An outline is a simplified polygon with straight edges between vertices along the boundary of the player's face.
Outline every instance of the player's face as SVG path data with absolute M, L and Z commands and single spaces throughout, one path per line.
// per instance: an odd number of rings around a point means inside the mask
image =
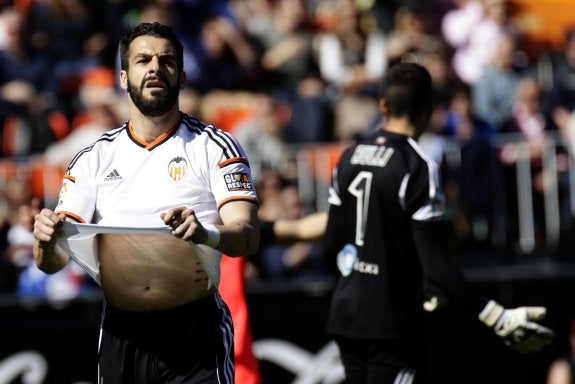
M 176 52 L 169 40 L 148 36 L 140 36 L 131 43 L 128 70 L 122 72 L 122 83 L 134 104 L 143 115 L 154 117 L 163 115 L 169 111 L 177 104 L 182 75 L 177 68 Z

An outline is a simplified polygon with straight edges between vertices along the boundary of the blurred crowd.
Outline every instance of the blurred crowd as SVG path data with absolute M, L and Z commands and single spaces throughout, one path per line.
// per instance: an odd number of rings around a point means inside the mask
M 184 43 L 187 81 L 180 97 L 181 110 L 233 133 L 245 148 L 253 166 L 261 202 L 260 217 L 267 220 L 302 217 L 317 208 L 301 197 L 298 181 L 302 173 L 295 148 L 321 144 L 332 145 L 335 157 L 345 144 L 382 124 L 377 104 L 380 81 L 387 68 L 399 61 L 418 61 L 431 72 L 435 89 L 435 106 L 432 122 L 420 142 L 426 153 L 445 168 L 445 190 L 449 211 L 452 245 L 457 246 L 471 238 L 478 242 L 487 239 L 495 226 L 489 213 L 499 209 L 516 216 L 516 203 L 497 206 L 492 187 L 516 201 L 516 163 L 526 156 L 529 161 L 536 233 L 544 227 L 543 192 L 550 182 L 557 182 L 562 223 L 571 221 L 567 181 L 575 132 L 575 29 L 566 28 L 560 44 L 542 44 L 531 41 L 516 17 L 520 10 L 512 0 L 152 0 L 0 0 L 0 292 L 16 292 L 27 297 L 50 295 L 57 299 L 78 295 L 86 281 L 75 267 L 51 277 L 36 273 L 31 260 L 31 229 L 34 213 L 44 205 L 52 205 L 57 197 L 60 176 L 74 154 L 107 130 L 120 126 L 127 118 L 126 104 L 117 83 L 118 63 L 117 42 L 134 24 L 155 20 L 175 27 Z M 264 248 L 251 262 L 245 276 L 250 279 L 304 278 L 331 275 L 330 261 L 322 260 L 318 243 Z M 554 176 L 547 175 L 546 158 L 552 152 Z M 511 224 L 503 230 L 513 239 L 518 229 Z M 457 145 L 456 157 L 449 145 Z

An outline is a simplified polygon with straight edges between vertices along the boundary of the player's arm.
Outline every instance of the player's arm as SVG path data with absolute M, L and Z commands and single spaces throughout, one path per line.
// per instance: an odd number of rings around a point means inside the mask
M 258 207 L 256 203 L 240 200 L 225 203 L 218 211 L 223 224 L 215 225 L 204 225 L 197 220 L 194 210 L 184 207 L 173 208 L 161 214 L 163 222 L 172 227 L 174 235 L 184 240 L 199 244 L 204 244 L 216 249 L 229 256 L 248 256 L 255 253 L 259 245 L 260 233 L 257 218 L 257 211 Z
M 289 244 L 302 241 L 315 241 L 321 239 L 325 233 L 328 215 L 326 211 L 321 211 L 312 213 L 303 217 L 295 219 L 279 219 L 275 221 L 271 221 L 261 220 L 260 225 L 262 234 L 262 238 L 261 242 L 267 244 Z
M 219 210 L 223 225 L 217 226 L 220 232 L 220 243 L 217 248 L 223 253 L 229 256 L 249 256 L 254 254 L 258 249 L 260 238 L 260 233 L 257 216 L 258 208 L 257 204 L 245 201 L 235 201 L 224 204 Z
M 490 328 L 510 347 L 520 352 L 534 352 L 551 343 L 554 336 L 553 331 L 537 323 L 545 317 L 546 311 L 545 307 L 520 307 L 512 309 L 507 309 L 495 301 L 487 299 L 477 292 L 464 276 L 460 269 L 451 263 L 440 241 L 442 227 L 439 221 L 419 221 L 413 220 L 413 232 L 415 241 L 420 257 L 424 273 L 429 282 L 437 287 L 451 299 L 470 311 L 484 324 Z
M 484 308 L 488 301 L 488 299 L 482 296 L 469 282 L 465 277 L 459 268 L 455 266 L 444 250 L 443 237 L 443 227 L 439 221 L 421 221 L 413 220 L 412 225 L 415 243 L 419 254 L 424 274 L 429 283 L 438 288 L 452 301 L 456 303 L 473 314 L 477 314 Z
M 43 208 L 35 217 L 33 232 L 35 239 L 33 250 L 35 262 L 39 269 L 46 273 L 51 274 L 58 272 L 66 266 L 70 260 L 70 256 L 61 249 L 56 243 L 56 238 L 58 230 L 65 218 L 64 214 L 57 214 L 47 208 Z

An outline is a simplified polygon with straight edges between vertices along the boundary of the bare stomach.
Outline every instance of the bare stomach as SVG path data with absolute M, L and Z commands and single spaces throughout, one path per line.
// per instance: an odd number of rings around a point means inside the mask
M 212 287 L 208 289 L 208 277 L 200 262 L 197 258 L 192 247 L 186 242 L 171 236 L 161 235 L 121 234 L 104 234 L 99 236 L 99 241 L 98 245 L 102 288 L 107 301 L 118 308 L 129 311 L 142 312 L 165 309 L 188 303 L 213 294 L 216 289 Z

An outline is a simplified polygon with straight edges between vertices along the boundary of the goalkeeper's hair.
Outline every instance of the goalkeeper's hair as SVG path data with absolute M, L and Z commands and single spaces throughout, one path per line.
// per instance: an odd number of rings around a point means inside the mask
M 389 116 L 402 117 L 407 117 L 410 122 L 420 130 L 425 128 L 431 115 L 432 107 L 432 82 L 430 74 L 424 67 L 419 64 L 410 62 L 403 62 L 393 66 L 387 71 L 382 83 L 382 97 L 385 101 Z

